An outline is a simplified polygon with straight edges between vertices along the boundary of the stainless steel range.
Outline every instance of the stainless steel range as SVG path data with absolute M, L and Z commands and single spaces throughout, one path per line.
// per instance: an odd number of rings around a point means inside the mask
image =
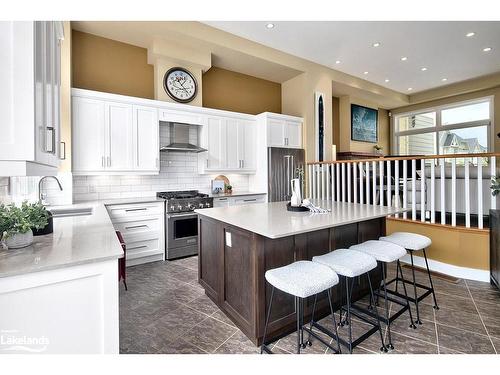
M 207 194 L 200 193 L 195 189 L 190 191 L 162 192 L 157 193 L 157 197 L 162 198 L 166 200 L 165 240 L 166 244 L 166 259 L 172 259 L 194 255 L 198 254 L 198 229 L 197 214 L 193 212 L 195 209 L 208 208 L 213 207 L 213 199 Z

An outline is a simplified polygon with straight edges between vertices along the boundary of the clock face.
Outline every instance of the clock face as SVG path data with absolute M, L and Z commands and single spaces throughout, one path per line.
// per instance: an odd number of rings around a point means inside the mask
M 183 68 L 175 67 L 168 70 L 164 77 L 164 88 L 167 94 L 173 99 L 179 102 L 185 103 L 193 100 L 196 95 L 197 91 L 197 84 L 195 79 L 192 74 Z

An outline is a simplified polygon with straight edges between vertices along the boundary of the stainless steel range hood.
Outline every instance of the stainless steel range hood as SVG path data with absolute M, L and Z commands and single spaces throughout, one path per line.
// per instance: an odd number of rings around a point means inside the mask
M 160 151 L 169 152 L 167 151 L 188 152 L 192 152 L 197 153 L 207 151 L 207 150 L 189 142 L 189 132 L 190 126 L 198 126 L 194 125 L 175 123 L 171 123 L 167 126 L 170 126 L 170 145 L 160 147 Z

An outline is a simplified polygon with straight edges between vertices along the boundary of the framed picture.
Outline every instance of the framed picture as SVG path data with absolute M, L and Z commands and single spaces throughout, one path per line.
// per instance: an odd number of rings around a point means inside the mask
M 351 104 L 351 140 L 356 141 L 366 142 L 373 143 L 377 143 L 378 139 L 378 111 L 374 109 L 354 104 Z

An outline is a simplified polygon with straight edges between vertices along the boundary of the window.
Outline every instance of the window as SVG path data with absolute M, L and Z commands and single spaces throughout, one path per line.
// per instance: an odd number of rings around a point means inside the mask
M 472 102 L 460 103 L 416 112 L 397 115 L 394 120 L 394 151 L 401 155 L 463 154 L 476 153 L 484 153 L 490 151 L 491 135 L 491 107 L 492 103 L 490 97 Z

